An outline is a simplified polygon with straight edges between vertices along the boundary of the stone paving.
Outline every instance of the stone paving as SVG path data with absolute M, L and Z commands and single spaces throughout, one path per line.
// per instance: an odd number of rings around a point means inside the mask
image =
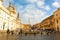
M 60 32 L 57 32 L 54 36 L 54 40 L 60 40 Z
M 10 35 L 6 33 L 0 33 L 0 40 L 60 40 L 59 36 L 60 38 L 60 33 L 58 33 L 54 34 L 54 33 L 51 35 L 42 35 L 38 34 L 34 36 L 35 35 L 29 35 L 25 36 L 24 34 L 22 35 L 17 35 L 15 34 L 11 35 L 10 33 Z
M 33 36 L 35 35 L 26 35 L 28 36 L 22 35 L 15 35 L 17 34 L 10 35 L 6 33 L 0 33 L 0 40 L 53 40 L 52 36 L 44 35 L 43 36 L 39 35 Z
M 53 40 L 53 36 L 44 35 L 40 36 L 42 35 L 35 35 L 37 36 L 32 35 L 30 36 L 20 36 L 20 40 Z

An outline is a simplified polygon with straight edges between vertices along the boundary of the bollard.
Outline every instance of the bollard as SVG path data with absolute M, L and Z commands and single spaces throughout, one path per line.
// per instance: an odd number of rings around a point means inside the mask
M 20 35 L 20 32 L 17 34 Z
M 14 34 L 12 30 L 11 32 L 12 36 Z
M 8 28 L 7 30 L 7 34 L 11 33 L 10 32 Z
M 25 33 L 25 36 L 27 36 L 27 33 Z
M 42 36 L 42 31 L 41 34 Z
M 49 32 L 47 32 L 47 35 L 49 35 Z
M 34 36 L 36 36 L 36 33 L 34 33 Z

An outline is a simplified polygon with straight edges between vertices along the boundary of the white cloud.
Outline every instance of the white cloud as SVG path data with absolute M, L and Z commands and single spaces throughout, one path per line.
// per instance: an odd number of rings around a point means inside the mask
M 49 5 L 45 5 L 41 7 L 43 9 L 47 11 L 51 10 L 51 7 Z
M 35 6 L 38 6 L 36 7 L 41 8 L 48 11 L 50 10 L 50 6 L 49 5 L 45 5 L 45 0 L 26 0 L 29 4 L 29 2 L 34 5 L 35 2 Z
M 60 2 L 60 0 L 53 0 L 56 2 Z
M 26 13 L 26 14 L 23 15 L 23 17 L 27 19 L 27 18 L 32 17 L 32 16 Z
M 54 0 L 54 3 L 53 1 L 52 6 L 57 8 L 60 7 L 60 0 Z
M 38 0 L 26 0 L 27 2 L 32 3 L 36 2 Z
M 60 3 L 58 2 L 53 2 L 53 4 L 52 5 L 56 7 L 60 7 Z
M 21 11 L 19 12 L 24 15 L 22 17 L 23 21 L 21 22 L 25 23 L 29 23 L 26 21 L 28 21 L 28 17 L 30 17 L 31 23 L 32 24 L 38 23 L 42 20 L 48 16 L 46 13 L 47 12 L 40 9 L 37 9 L 36 6 L 39 8 L 43 8 L 45 10 L 50 10 L 50 6 L 46 5 L 45 4 L 45 0 L 26 0 L 26 1 L 31 4 L 27 5 L 24 9 L 23 6 L 16 4 L 17 8 L 17 11 Z M 7 1 L 4 0 L 3 4 L 6 6 L 8 6 L 8 5 L 11 0 L 5 0 Z M 13 0 L 11 1 L 14 2 Z M 35 6 L 34 4 L 35 2 Z
M 17 9 L 16 7 L 16 12 L 24 12 L 22 11 L 23 7 L 23 6 L 16 4 Z
M 41 1 L 37 1 L 36 3 L 39 8 L 43 7 L 45 3 L 46 2 L 39 0 Z
M 23 15 L 23 17 L 26 21 L 28 18 L 29 17 L 30 17 L 31 23 L 32 24 L 38 23 L 39 22 L 45 18 L 45 17 L 49 15 L 46 15 L 46 12 L 42 10 L 37 9 L 33 6 L 35 5 L 27 5 L 25 9 L 22 11 L 25 11 Z
M 35 5 L 38 5 L 36 6 L 40 8 L 44 6 L 45 2 L 45 0 L 26 0 L 28 4 L 29 3 L 34 4 L 35 2 Z
M 41 16 L 41 15 L 40 16 L 36 15 L 35 18 L 32 19 L 31 22 L 32 26 L 33 24 L 40 23 L 43 20 L 48 17 L 48 15 Z M 40 16 L 41 16 L 41 17 Z
M 49 7 L 48 5 L 44 7 L 46 11 L 47 10 L 50 10 L 51 9 L 50 6 Z
M 9 7 L 8 6 L 10 2 L 13 3 L 15 1 L 11 0 L 3 0 L 3 4 L 5 7 Z

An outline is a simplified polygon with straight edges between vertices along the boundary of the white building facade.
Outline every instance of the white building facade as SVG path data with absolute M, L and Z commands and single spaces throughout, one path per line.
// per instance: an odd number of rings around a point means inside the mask
M 8 30 L 6 29 L 13 30 L 17 30 L 15 29 L 20 28 L 21 25 L 19 24 L 21 24 L 20 21 L 19 16 L 19 12 L 17 16 L 16 15 L 16 8 L 14 7 L 12 7 L 11 2 L 8 7 L 9 8 L 5 8 L 2 4 L 2 0 L 0 0 L 0 30 Z

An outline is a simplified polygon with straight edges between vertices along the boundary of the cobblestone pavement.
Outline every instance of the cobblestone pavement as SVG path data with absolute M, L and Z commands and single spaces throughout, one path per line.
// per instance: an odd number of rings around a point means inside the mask
M 57 32 L 54 36 L 54 40 L 60 40 L 60 32 Z
M 34 35 L 36 36 L 32 35 L 26 35 L 28 36 L 22 35 L 15 35 L 17 34 L 10 35 L 6 33 L 0 33 L 0 40 L 60 40 L 59 36 L 60 38 L 60 33 L 58 33 L 50 35 L 39 35 L 41 34 L 38 35 Z
M 20 40 L 54 40 L 53 37 L 53 36 L 44 35 L 40 36 L 42 35 L 35 35 L 37 36 L 31 35 L 29 36 L 20 36 Z

